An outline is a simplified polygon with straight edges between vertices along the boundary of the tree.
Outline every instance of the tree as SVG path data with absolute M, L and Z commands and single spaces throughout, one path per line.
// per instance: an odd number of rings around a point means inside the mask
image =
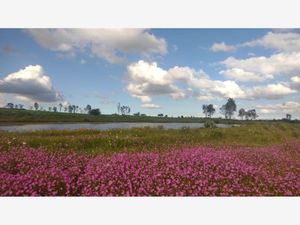
M 52 107 L 48 107 L 48 111 L 51 112 L 52 111 Z
M 92 115 L 97 116 L 101 114 L 101 112 L 99 108 L 95 108 L 97 109 L 93 109 L 89 111 L 89 114 Z
M 258 116 L 255 109 L 250 109 L 252 110 L 248 110 L 246 113 L 246 119 L 252 119 L 250 120 L 255 119 L 258 117 Z
M 63 105 L 62 103 L 59 103 L 59 111 L 61 112 Z
M 35 111 L 36 110 L 40 109 L 39 108 L 39 105 L 36 101 L 34 104 Z
M 70 106 L 72 107 L 72 112 L 75 113 L 76 113 L 76 111 L 78 108 L 78 106 L 74 105 Z
M 286 114 L 286 118 L 287 120 L 291 120 L 291 116 L 292 118 L 291 114 Z
M 57 112 L 57 107 L 55 105 L 53 108 L 53 112 Z
M 120 109 L 122 115 L 129 115 L 131 110 L 129 106 L 121 106 Z
M 208 114 L 208 105 L 205 105 L 205 103 L 202 107 L 203 112 L 205 115 L 206 118 Z
M 231 119 L 232 116 L 236 110 L 236 104 L 234 100 L 235 99 L 229 98 L 226 104 L 221 107 L 220 110 L 222 114 L 224 114 L 226 119 Z
M 6 107 L 10 109 L 13 109 L 14 108 L 14 104 L 12 103 L 7 103 L 7 106 Z
M 161 114 L 158 114 L 158 117 L 163 117 L 165 115 Z
M 73 112 L 73 106 L 69 105 L 68 108 L 68 112 L 71 113 Z
M 243 108 L 242 107 L 239 111 L 239 115 L 238 116 L 242 118 L 240 119 L 244 119 L 244 118 L 246 115 L 246 110 Z
M 209 104 L 207 107 L 207 112 L 209 117 L 210 117 L 215 113 L 215 109 L 212 104 Z
M 19 109 L 23 109 L 24 105 L 23 104 L 19 104 Z
M 85 109 L 87 112 L 88 114 L 92 109 L 91 105 L 88 104 Z

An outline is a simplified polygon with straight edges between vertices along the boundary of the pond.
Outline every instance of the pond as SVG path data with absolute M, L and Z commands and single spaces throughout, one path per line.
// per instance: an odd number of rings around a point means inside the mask
M 26 131 L 49 130 L 65 130 L 88 129 L 104 130 L 117 129 L 124 129 L 133 128 L 140 127 L 138 128 L 147 127 L 158 127 L 160 126 L 166 129 L 180 129 L 184 127 L 191 128 L 200 128 L 204 127 L 204 123 L 152 123 L 140 122 L 136 123 L 132 122 L 131 123 L 127 122 L 117 122 L 113 123 L 55 123 L 33 124 L 29 124 L 7 125 L 0 125 L 0 131 L 7 131 L 11 132 L 18 131 Z M 224 128 L 232 127 L 239 125 L 225 124 L 216 124 L 217 127 Z

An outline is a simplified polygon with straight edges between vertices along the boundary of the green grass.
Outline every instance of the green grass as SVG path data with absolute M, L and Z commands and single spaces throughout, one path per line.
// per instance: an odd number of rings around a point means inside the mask
M 283 143 L 286 141 L 300 141 L 300 124 L 294 124 L 279 123 L 275 124 L 258 124 L 253 124 L 243 125 L 239 127 L 207 129 L 205 128 L 193 129 L 185 128 L 177 130 L 171 129 L 167 130 L 160 128 L 145 128 L 119 129 L 107 131 L 89 130 L 57 131 L 52 130 L 31 132 L 0 132 L 0 148 L 4 150 L 16 146 L 26 145 L 32 147 L 39 147 L 51 150 L 68 150 L 72 149 L 79 152 L 85 152 L 95 154 L 110 154 L 118 152 L 160 151 L 207 145 L 218 146 L 265 146 Z
M 166 118 L 165 117 L 143 116 L 107 115 L 92 116 L 87 114 L 71 113 L 52 112 L 40 111 L 27 110 L 9 109 L 0 109 L 0 124 L 15 123 L 35 123 L 68 122 L 202 122 L 206 120 L 203 118 L 174 118 L 170 117 Z

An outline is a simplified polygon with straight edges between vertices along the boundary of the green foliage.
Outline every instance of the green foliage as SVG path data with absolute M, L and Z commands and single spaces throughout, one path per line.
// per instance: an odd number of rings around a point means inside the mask
M 96 109 L 91 109 L 89 112 L 90 115 L 99 116 L 101 114 L 99 109 L 98 108 Z
M 216 128 L 216 126 L 215 122 L 211 120 L 208 120 L 204 122 L 204 127 L 207 128 Z

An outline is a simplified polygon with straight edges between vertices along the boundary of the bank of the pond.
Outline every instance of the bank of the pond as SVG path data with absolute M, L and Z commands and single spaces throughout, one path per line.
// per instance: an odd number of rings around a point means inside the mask
M 30 147 L 64 151 L 65 150 L 74 150 L 80 152 L 85 152 L 95 154 L 112 154 L 120 152 L 164 151 L 177 148 L 204 146 L 249 146 L 253 147 L 260 146 L 269 146 L 275 144 L 280 144 L 289 141 L 300 141 L 300 126 L 296 124 L 250 124 L 237 127 L 208 129 L 204 128 L 163 129 L 162 127 L 153 128 L 149 127 L 143 128 L 117 129 L 102 131 L 90 129 L 70 130 L 47 130 L 31 132 L 0 132 L 0 149 L 5 150 L 13 147 L 26 146 Z

